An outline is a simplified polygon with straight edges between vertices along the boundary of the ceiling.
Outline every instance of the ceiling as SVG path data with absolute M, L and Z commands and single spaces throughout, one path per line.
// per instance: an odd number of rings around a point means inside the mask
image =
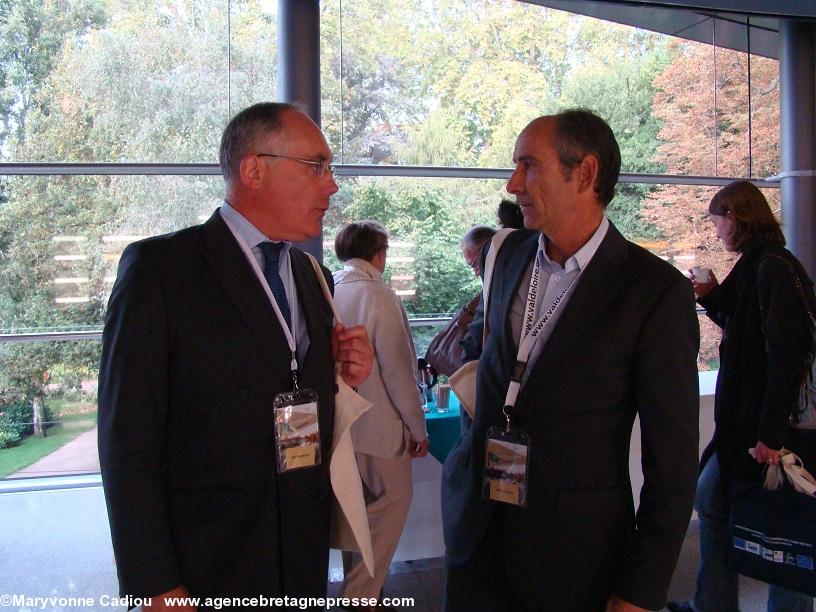
M 713 43 L 720 47 L 742 51 L 749 51 L 758 55 L 778 59 L 779 42 L 778 37 L 780 19 L 806 19 L 816 21 L 816 3 L 811 0 L 671 0 L 643 1 L 621 0 L 522 0 L 528 3 L 588 16 L 705 43 Z

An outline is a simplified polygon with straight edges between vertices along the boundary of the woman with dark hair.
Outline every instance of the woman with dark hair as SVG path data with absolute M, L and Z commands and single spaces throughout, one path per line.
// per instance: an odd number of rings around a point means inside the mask
M 340 592 L 343 597 L 378 599 L 403 529 L 412 498 L 412 458 L 427 455 L 428 442 L 415 372 L 416 355 L 406 312 L 399 298 L 383 280 L 388 244 L 388 231 L 379 223 L 367 220 L 345 225 L 336 236 L 335 251 L 344 268 L 334 273 L 336 305 L 346 325 L 365 325 L 375 354 L 370 375 L 358 388 L 358 392 L 372 403 L 372 407 L 355 422 L 351 430 L 355 454 L 363 485 L 374 556 L 374 577 L 368 574 L 360 554 L 343 552 L 345 578 Z
M 813 333 L 807 308 L 816 312 L 813 284 L 797 259 L 785 247 L 785 238 L 763 194 L 749 181 L 736 181 L 721 189 L 709 203 L 709 216 L 726 251 L 740 253 L 740 258 L 720 285 L 712 273 L 708 278 L 691 278 L 699 302 L 709 317 L 724 330 L 720 347 L 720 364 L 715 395 L 715 433 L 702 458 L 695 503 L 699 518 L 701 562 L 694 599 L 688 603 L 669 603 L 669 611 L 724 612 L 738 611 L 738 575 L 723 566 L 727 545 L 728 494 L 732 480 L 760 480 L 763 464 L 778 464 L 782 447 L 797 453 L 807 466 L 816 467 L 812 430 L 803 430 L 792 426 L 798 413 L 799 390 L 812 356 Z M 768 612 L 813 612 L 813 598 L 775 585 L 769 585 Z M 754 447 L 755 460 L 746 450 Z

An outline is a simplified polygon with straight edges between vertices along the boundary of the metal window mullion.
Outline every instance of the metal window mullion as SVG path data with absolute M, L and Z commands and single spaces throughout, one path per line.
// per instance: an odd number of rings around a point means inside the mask
M 220 176 L 220 170 L 218 164 L 159 164 L 64 163 L 60 164 L 16 163 L 0 163 L 0 176 L 9 176 L 112 175 L 145 176 Z M 350 176 L 424 178 L 455 178 L 508 180 L 513 170 L 508 168 L 492 168 L 344 164 L 335 166 L 335 175 L 340 176 Z M 672 175 L 637 173 L 620 173 L 619 182 L 626 183 L 723 186 L 735 180 L 744 179 L 749 177 L 725 177 L 698 175 Z M 749 179 L 758 187 L 779 188 L 778 178 L 768 179 Z

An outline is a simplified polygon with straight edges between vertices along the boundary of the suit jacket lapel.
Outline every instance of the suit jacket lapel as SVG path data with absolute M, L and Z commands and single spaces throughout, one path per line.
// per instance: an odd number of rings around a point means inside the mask
M 515 260 L 525 262 L 521 265 L 509 266 L 501 265 L 498 259 L 494 270 L 500 269 L 507 272 L 502 277 L 494 276 L 491 286 L 491 293 L 488 305 L 488 309 L 500 308 L 499 312 L 504 313 L 504 342 L 502 348 L 505 361 L 509 364 L 511 370 L 517 356 L 517 350 L 515 343 L 518 339 L 513 337 L 510 313 L 521 283 L 530 281 L 525 276 L 528 269 L 529 263 L 536 254 L 538 249 L 538 232 L 522 237 L 523 241 L 519 246 L 518 252 L 512 252 L 508 249 L 500 252 L 499 257 L 511 257 Z
M 522 388 L 519 398 L 519 403 L 523 402 L 528 394 L 535 393 L 536 381 L 546 380 L 547 373 L 563 366 L 577 346 L 584 346 L 579 340 L 583 330 L 601 314 L 620 287 L 619 279 L 622 272 L 622 265 L 626 260 L 626 241 L 611 222 L 607 234 L 584 272 L 545 346 L 535 363 L 527 366 L 532 368 L 528 381 Z
M 265 293 L 239 245 L 217 210 L 203 226 L 204 236 L 202 255 L 243 319 L 272 368 L 272 372 L 283 386 L 289 387 L 289 348 L 283 330 Z

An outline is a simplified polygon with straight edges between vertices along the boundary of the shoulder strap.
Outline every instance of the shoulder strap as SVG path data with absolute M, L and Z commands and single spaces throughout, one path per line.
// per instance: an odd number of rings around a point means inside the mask
M 802 283 L 792 264 L 784 257 L 774 254 L 770 254 L 762 257 L 757 265 L 761 264 L 762 260 L 771 259 L 781 260 L 785 265 L 789 273 L 802 301 L 803 305 L 811 320 L 812 324 L 816 325 L 816 320 L 804 292 L 804 288 Z
M 326 299 L 330 306 L 337 323 L 343 323 L 338 311 L 337 310 L 332 296 L 321 267 L 313 255 L 303 252 L 309 259 L 313 267 Z
M 490 246 L 486 257 L 483 284 L 483 338 L 482 347 L 484 348 L 487 339 L 488 333 L 487 312 L 488 314 L 488 300 L 492 278 L 493 270 L 498 252 L 505 240 L 515 229 L 510 228 L 500 230 L 492 237 Z

